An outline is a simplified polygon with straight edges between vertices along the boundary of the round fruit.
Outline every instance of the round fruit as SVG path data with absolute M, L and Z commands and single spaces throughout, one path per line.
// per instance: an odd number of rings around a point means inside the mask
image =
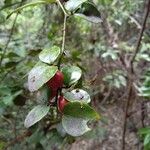
M 68 102 L 63 96 L 62 97 L 61 95 L 58 99 L 58 105 L 57 103 L 58 107 L 58 109 L 62 114 L 65 106 Z
M 62 87 L 63 85 L 64 77 L 62 73 L 63 72 L 57 71 L 55 75 L 47 82 L 48 87 L 52 89 L 52 91 L 57 91 L 57 89 Z

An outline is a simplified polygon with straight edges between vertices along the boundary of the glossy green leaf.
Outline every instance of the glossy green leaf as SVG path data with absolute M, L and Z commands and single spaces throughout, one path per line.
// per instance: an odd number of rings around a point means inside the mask
M 65 8 L 70 11 L 72 11 L 78 8 L 83 2 L 88 1 L 86 0 L 68 0 L 65 4 Z
M 75 66 L 65 66 L 62 70 L 62 71 L 64 75 L 64 84 L 67 86 L 69 86 L 75 83 L 81 78 L 82 72 L 80 68 Z
M 87 124 L 88 120 L 85 120 L 81 118 L 76 118 L 69 116 L 63 116 L 62 121 L 62 123 L 63 127 L 68 134 L 72 136 L 80 136 L 84 134 L 85 133 L 91 129 L 87 126 Z
M 45 63 L 52 64 L 58 57 L 61 51 L 59 47 L 55 46 L 54 46 L 49 49 L 44 49 L 44 50 L 40 52 L 39 57 L 40 60 Z
M 75 89 L 70 92 L 66 92 L 64 95 L 65 99 L 67 99 L 69 101 L 76 101 L 88 103 L 91 101 L 90 96 L 87 92 L 81 89 Z
M 35 124 L 36 123 L 40 120 L 45 116 L 46 116 L 49 111 L 50 107 L 45 105 L 39 105 L 35 107 L 28 113 L 28 114 L 25 120 L 24 124 L 26 128 L 28 128 Z
M 38 62 L 36 66 L 35 64 L 35 67 L 29 72 L 28 79 L 28 87 L 31 92 L 38 90 L 41 86 L 42 86 L 54 76 L 58 69 L 56 66 L 50 66 L 46 64 L 39 62 Z
M 73 117 L 87 119 L 92 119 L 90 120 L 95 119 L 99 119 L 100 117 L 98 113 L 91 107 L 87 104 L 86 103 L 76 102 L 71 102 L 67 103 L 67 105 L 65 105 L 63 113 L 64 113 L 64 115 L 72 116 Z
M 98 23 L 102 22 L 101 16 L 99 11 L 98 11 L 96 7 L 93 3 L 89 2 L 84 2 L 81 6 L 80 8 L 75 11 L 75 16 L 78 16 L 89 21 L 94 23 Z

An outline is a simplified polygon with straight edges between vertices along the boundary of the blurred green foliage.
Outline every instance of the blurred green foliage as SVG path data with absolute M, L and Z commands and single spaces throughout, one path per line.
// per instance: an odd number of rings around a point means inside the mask
M 22 10 L 19 14 L 15 13 L 8 19 L 6 18 L 13 10 L 21 5 L 33 1 L 31 0 L 4 0 L 0 0 L 0 58 L 3 57 L 0 68 L 0 121 L 2 122 L 0 125 L 0 137 L 0 148 L 6 145 L 12 140 L 26 131 L 23 124 L 26 114 L 37 101 L 36 97 L 37 93 L 29 93 L 27 86 L 27 74 L 38 60 L 38 55 L 42 49 L 51 47 L 53 45 L 61 45 L 62 37 L 63 15 L 59 8 L 56 4 L 48 5 L 40 5 L 33 7 L 29 7 Z M 123 58 L 127 65 L 129 58 L 133 53 L 137 38 L 137 34 L 141 26 L 144 9 L 145 5 L 143 0 L 126 0 L 122 1 L 116 0 L 93 0 L 101 13 L 103 22 L 100 24 L 93 24 L 76 16 L 68 18 L 67 26 L 66 45 L 66 55 L 67 59 L 62 60 L 73 65 L 81 66 L 86 76 L 94 76 L 94 72 L 98 72 L 99 68 L 93 64 L 91 66 L 90 61 L 96 61 L 102 65 L 102 84 L 107 90 L 110 86 L 118 91 L 126 86 L 127 78 L 127 73 L 121 63 L 120 58 Z M 32 128 L 32 136 L 22 139 L 22 141 L 11 145 L 10 149 L 19 150 L 22 148 L 27 149 L 34 149 L 47 150 L 65 147 L 74 142 L 74 138 L 68 136 L 64 137 L 62 129 L 57 130 L 57 123 L 60 121 L 55 119 L 55 110 L 51 110 L 53 111 L 41 122 Z M 149 18 L 139 54 L 137 55 L 135 64 L 137 73 L 137 79 L 134 84 L 137 88 L 140 96 L 148 98 L 150 97 L 150 76 L 148 68 L 149 68 L 150 54 L 149 50 L 150 48 L 150 29 L 148 28 L 150 25 L 150 20 Z M 105 133 L 105 129 L 97 129 L 91 133 L 92 137 L 97 136 L 104 139 Z M 147 134 L 144 141 L 149 139 Z M 95 88 L 99 93 L 100 89 Z M 145 144 L 147 147 L 147 140 Z

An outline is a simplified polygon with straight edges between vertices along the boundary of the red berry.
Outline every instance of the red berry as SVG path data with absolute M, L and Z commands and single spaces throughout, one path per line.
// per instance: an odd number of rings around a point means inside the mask
M 57 92 L 57 90 L 55 89 L 51 89 L 50 92 L 50 100 L 54 98 L 56 96 Z
M 59 89 L 57 88 L 61 88 L 63 85 L 64 77 L 62 73 L 63 72 L 57 71 L 55 75 L 47 82 L 48 87 L 52 89 L 52 91 L 56 91 Z
M 64 109 L 65 105 L 69 102 L 62 96 L 61 95 L 58 99 L 58 110 L 62 113 Z

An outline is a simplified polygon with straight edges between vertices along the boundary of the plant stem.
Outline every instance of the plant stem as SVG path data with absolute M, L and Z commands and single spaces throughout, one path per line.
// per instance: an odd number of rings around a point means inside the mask
M 134 72 L 134 68 L 133 67 L 134 63 L 133 65 L 135 59 L 137 55 L 140 50 L 140 46 L 142 39 L 144 31 L 146 26 L 146 22 L 150 11 L 150 0 L 149 0 L 147 5 L 147 9 L 144 15 L 144 19 L 142 25 L 142 30 L 141 28 L 140 32 L 137 43 L 134 54 L 133 55 L 130 61 L 131 71 L 133 74 Z
M 63 30 L 62 43 L 61 51 L 61 55 L 58 62 L 58 68 L 60 68 L 61 61 L 64 53 L 65 47 L 66 31 L 66 28 L 67 16 L 68 15 L 64 14 L 64 21 Z
M 56 1 L 61 8 L 65 15 L 68 16 L 69 15 L 66 11 L 64 7 L 60 1 L 61 0 L 56 0 Z
M 123 121 L 123 127 L 121 146 L 121 150 L 125 150 L 125 145 L 126 147 L 125 142 L 126 131 L 127 125 L 127 117 L 129 109 L 130 104 L 133 99 L 132 98 L 133 88 L 133 84 L 134 68 L 134 62 L 137 55 L 140 50 L 140 47 L 143 35 L 146 25 L 146 21 L 147 21 L 150 9 L 150 0 L 149 0 L 147 6 L 147 8 L 144 15 L 144 19 L 142 24 L 142 28 L 141 28 L 137 43 L 136 48 L 135 46 L 135 51 L 132 58 L 131 57 L 130 64 L 130 68 L 129 68 L 130 70 L 128 72 L 128 87 L 127 85 L 128 91 L 128 95 L 127 100 L 125 105 L 125 109 Z

